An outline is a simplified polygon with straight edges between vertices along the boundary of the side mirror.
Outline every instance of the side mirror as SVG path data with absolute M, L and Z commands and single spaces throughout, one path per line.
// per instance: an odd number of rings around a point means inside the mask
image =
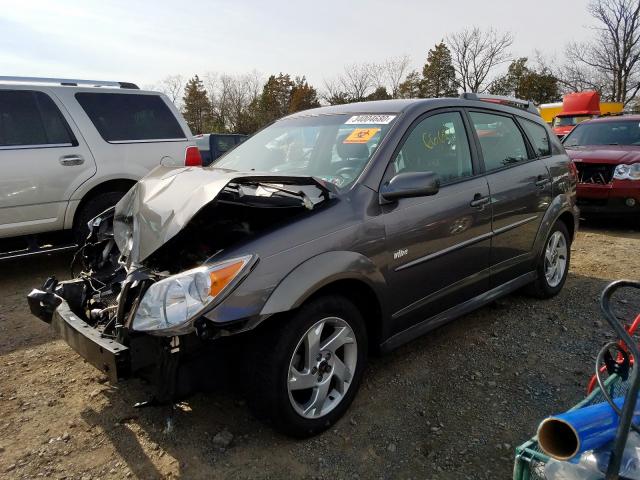
M 428 196 L 438 193 L 440 186 L 440 181 L 438 175 L 432 172 L 408 172 L 395 175 L 391 180 L 383 185 L 380 192 L 381 197 L 387 201 L 394 201 L 401 198 Z

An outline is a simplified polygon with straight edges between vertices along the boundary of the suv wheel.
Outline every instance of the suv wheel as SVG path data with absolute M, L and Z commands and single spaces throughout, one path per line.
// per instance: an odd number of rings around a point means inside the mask
M 114 205 L 123 197 L 126 192 L 120 191 L 111 191 L 98 194 L 86 202 L 78 213 L 76 217 L 73 231 L 76 242 L 80 245 L 84 243 L 88 235 L 89 231 L 87 224 L 91 220 L 98 215 Z
M 287 321 L 272 329 L 266 337 L 262 335 L 255 339 L 262 346 L 256 350 L 256 363 L 248 367 L 253 369 L 255 378 L 248 379 L 251 384 L 250 404 L 257 414 L 267 416 L 280 431 L 298 437 L 307 437 L 325 430 L 341 417 L 354 399 L 362 377 L 367 357 L 367 337 L 362 316 L 356 307 L 345 298 L 338 296 L 318 297 L 304 305 Z
M 565 225 L 562 221 L 557 221 L 552 228 L 541 252 L 538 261 L 537 271 L 538 277 L 531 285 L 530 290 L 532 294 L 540 298 L 549 298 L 554 296 L 559 293 L 565 283 L 569 268 L 570 262 L 570 243 L 568 231 Z

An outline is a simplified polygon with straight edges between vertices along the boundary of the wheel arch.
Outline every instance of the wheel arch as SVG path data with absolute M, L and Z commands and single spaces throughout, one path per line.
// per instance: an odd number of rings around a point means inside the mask
M 66 224 L 70 225 L 71 228 L 75 227 L 77 217 L 86 203 L 100 194 L 113 191 L 121 191 L 124 193 L 130 189 L 137 181 L 133 179 L 123 178 L 118 178 L 105 181 L 94 186 L 88 191 L 84 195 L 78 204 L 73 209 L 71 203 L 68 208 Z
M 534 251 L 537 257 L 544 246 L 547 237 L 553 225 L 559 220 L 563 222 L 567 228 L 570 236 L 570 241 L 573 241 L 578 228 L 578 210 L 570 199 L 568 195 L 563 194 L 555 197 L 547 209 L 545 213 L 537 234 L 534 245 Z
M 368 330 L 370 345 L 374 351 L 383 339 L 385 334 L 384 324 L 388 314 L 386 298 L 386 282 L 381 272 L 369 258 L 354 252 L 327 252 L 312 258 L 298 266 L 285 277 L 273 291 L 261 311 L 262 315 L 272 315 L 297 309 L 306 302 L 321 295 L 340 295 L 353 302 L 362 314 Z

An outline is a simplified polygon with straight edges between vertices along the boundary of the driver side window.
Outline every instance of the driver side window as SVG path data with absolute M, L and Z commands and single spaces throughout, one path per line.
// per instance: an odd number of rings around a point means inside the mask
M 428 117 L 415 126 L 392 163 L 396 173 L 411 172 L 434 172 L 439 176 L 442 183 L 448 183 L 463 177 L 469 177 L 473 174 L 471 157 L 468 140 L 461 114 L 457 112 L 446 112 Z

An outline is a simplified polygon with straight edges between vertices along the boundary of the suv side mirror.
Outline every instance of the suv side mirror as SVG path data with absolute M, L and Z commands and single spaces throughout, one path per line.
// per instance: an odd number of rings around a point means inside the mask
M 438 175 L 433 172 L 408 172 L 396 174 L 389 182 L 383 184 L 380 193 L 381 197 L 387 201 L 394 201 L 401 198 L 428 196 L 438 193 L 440 185 L 440 181 Z

